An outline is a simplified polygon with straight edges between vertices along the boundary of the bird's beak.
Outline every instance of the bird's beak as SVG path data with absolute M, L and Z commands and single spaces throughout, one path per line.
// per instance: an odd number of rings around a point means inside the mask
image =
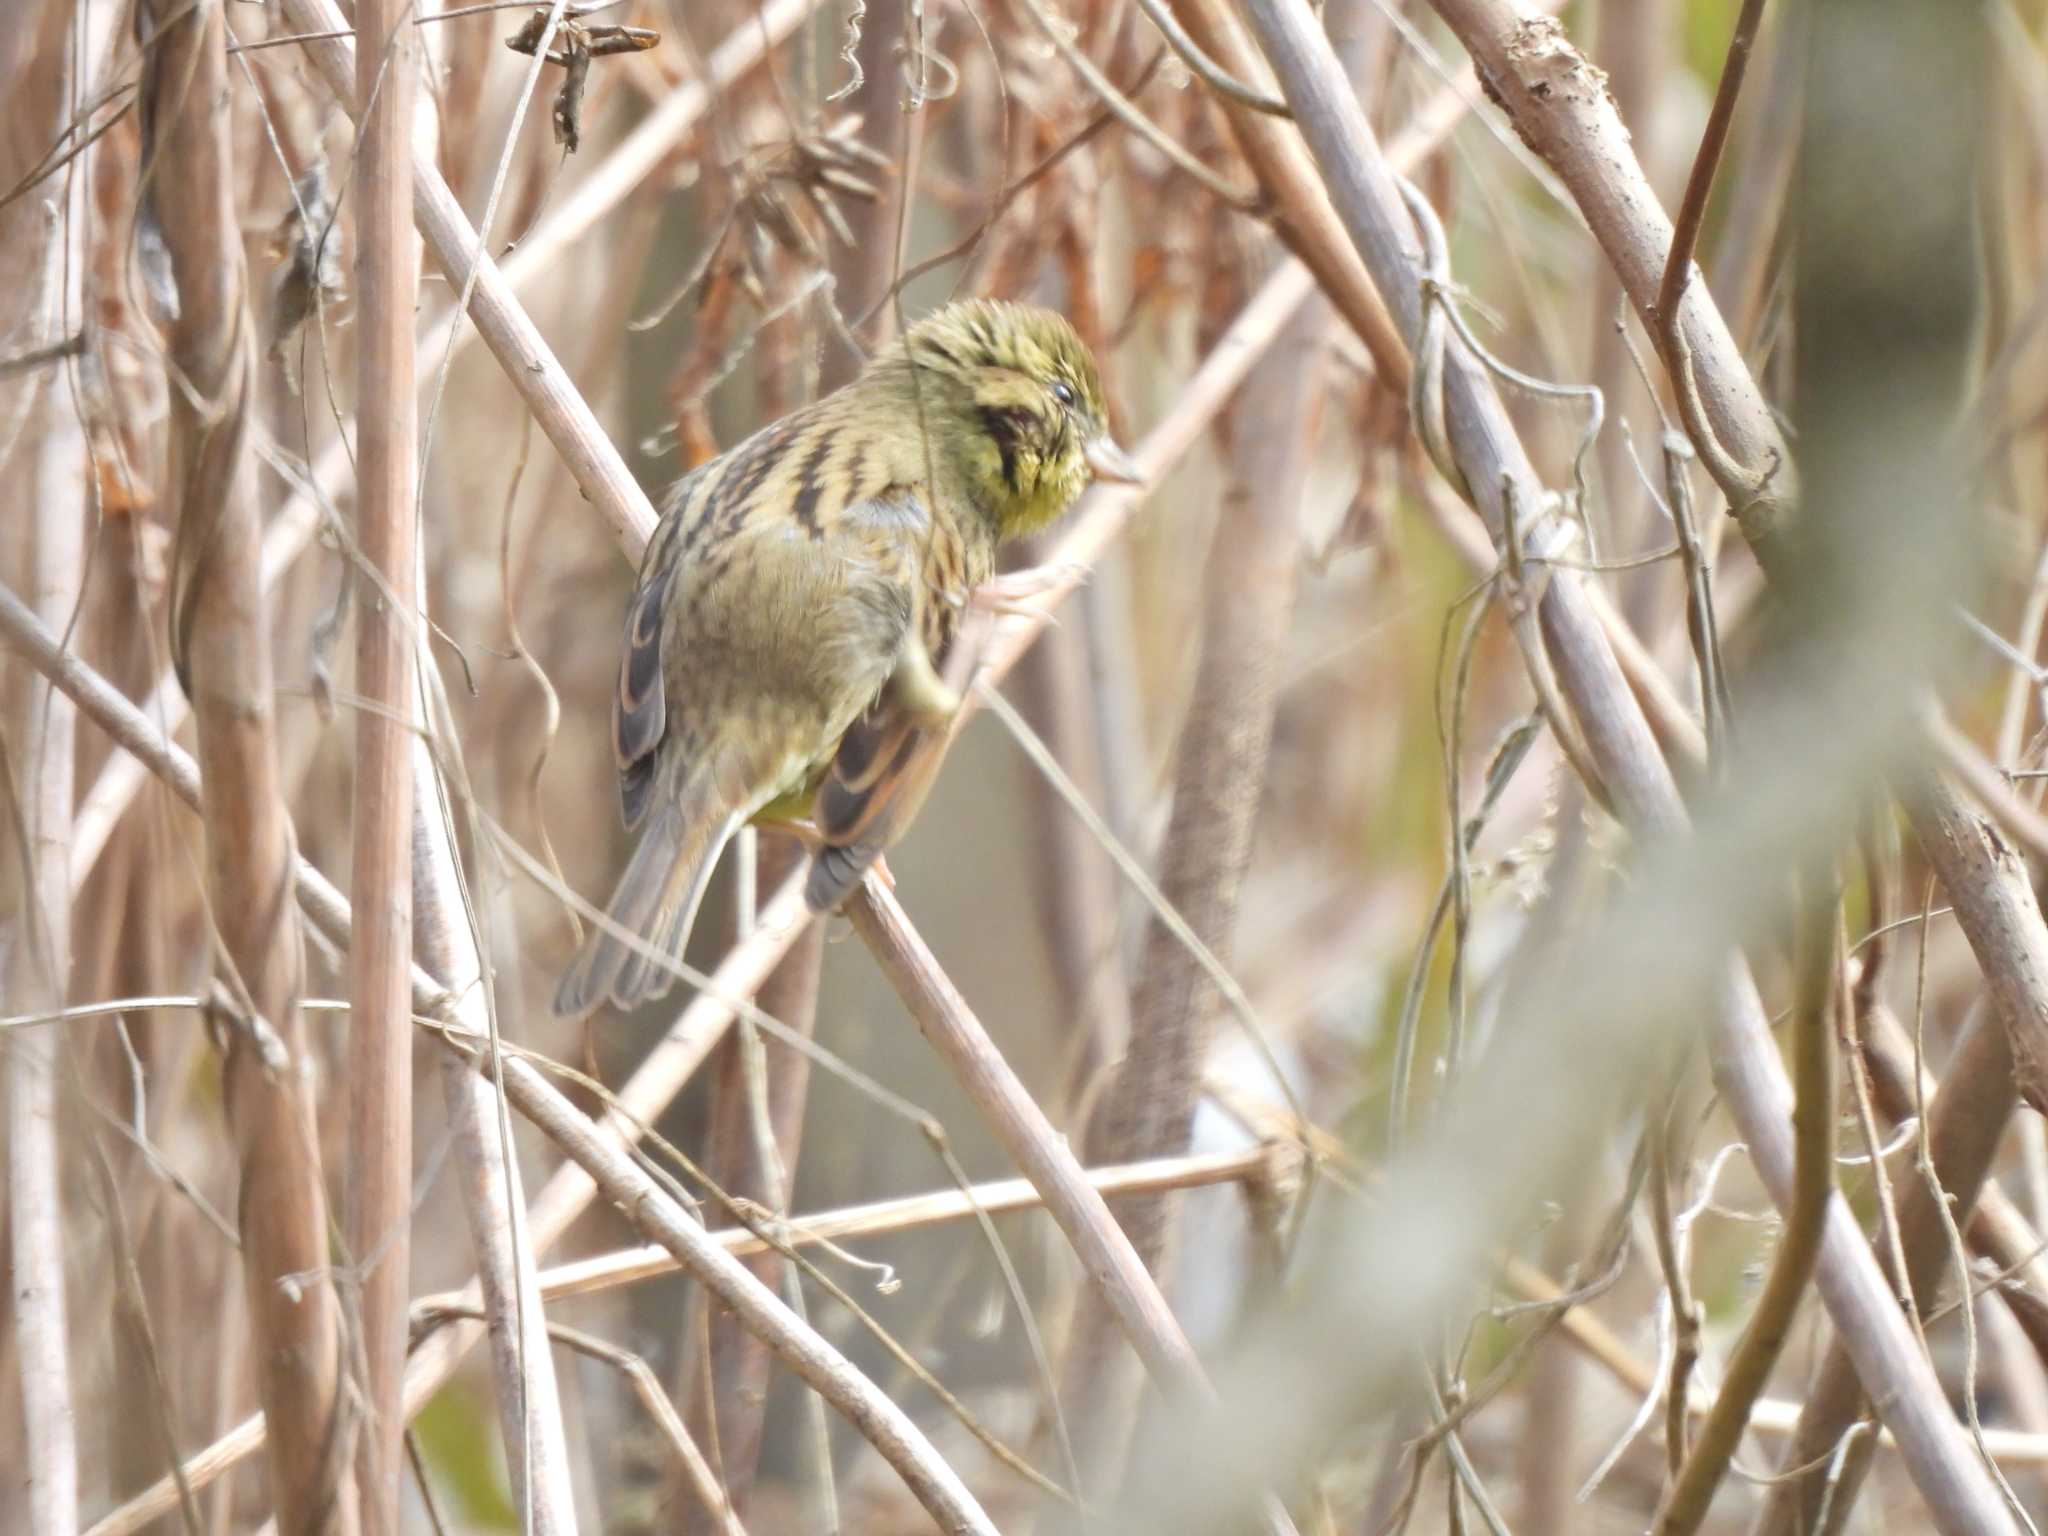
M 1104 481 L 1132 484 L 1143 484 L 1144 477 L 1139 467 L 1129 454 L 1105 432 L 1089 440 L 1085 446 L 1084 456 L 1095 478 Z

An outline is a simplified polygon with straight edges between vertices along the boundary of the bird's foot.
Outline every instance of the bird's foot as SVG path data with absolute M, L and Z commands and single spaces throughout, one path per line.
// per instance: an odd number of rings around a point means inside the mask
M 977 586 L 969 599 L 973 606 L 993 614 L 1010 617 L 1039 617 L 1042 613 L 1042 598 L 1069 588 L 1084 578 L 1087 568 L 1074 562 L 1055 561 L 1000 575 Z

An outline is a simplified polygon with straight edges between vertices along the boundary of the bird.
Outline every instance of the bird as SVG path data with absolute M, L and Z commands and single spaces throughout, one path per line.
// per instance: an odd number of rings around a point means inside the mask
M 644 554 L 627 611 L 611 719 L 623 819 L 636 842 L 605 911 L 558 982 L 553 1013 L 579 1020 L 606 1002 L 625 1010 L 666 994 L 712 870 L 727 842 L 748 822 L 795 827 L 812 847 L 804 894 L 813 912 L 833 911 L 904 829 L 929 787 L 958 697 L 940 674 L 971 593 L 994 575 L 999 547 L 1057 521 L 1093 478 L 1138 483 L 1139 468 L 1111 435 L 1099 370 L 1067 319 L 1047 309 L 992 300 L 954 302 L 919 320 L 844 387 L 766 426 L 681 479 Z

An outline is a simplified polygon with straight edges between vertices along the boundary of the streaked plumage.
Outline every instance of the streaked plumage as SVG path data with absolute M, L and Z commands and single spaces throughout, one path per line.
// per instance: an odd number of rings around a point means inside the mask
M 1109 438 L 1098 373 L 1085 347 L 1062 317 L 1022 306 L 976 301 L 948 307 L 920 323 L 845 388 L 772 424 L 682 480 L 646 553 L 630 607 L 613 713 L 623 812 L 639 841 L 609 905 L 610 918 L 665 956 L 679 956 L 719 851 L 746 821 L 813 819 L 818 840 L 806 892 L 816 910 L 834 908 L 909 821 L 930 782 L 951 702 L 936 676 L 970 592 L 993 574 L 999 544 L 1057 519 L 1096 471 L 1131 479 L 1131 464 Z M 556 991 L 555 1012 L 576 1018 L 607 999 L 624 1008 L 667 991 L 670 971 L 603 929 L 593 931 Z

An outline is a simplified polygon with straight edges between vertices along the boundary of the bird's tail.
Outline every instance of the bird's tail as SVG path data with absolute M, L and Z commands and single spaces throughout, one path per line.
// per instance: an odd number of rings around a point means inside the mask
M 634 851 L 606 909 L 611 923 L 633 934 L 658 956 L 679 960 L 709 878 L 723 847 L 745 819 L 706 781 L 651 807 Z M 580 1019 L 606 999 L 623 1010 L 667 993 L 676 978 L 667 966 L 607 928 L 594 928 L 559 984 L 553 1002 L 553 1013 L 566 1020 Z

